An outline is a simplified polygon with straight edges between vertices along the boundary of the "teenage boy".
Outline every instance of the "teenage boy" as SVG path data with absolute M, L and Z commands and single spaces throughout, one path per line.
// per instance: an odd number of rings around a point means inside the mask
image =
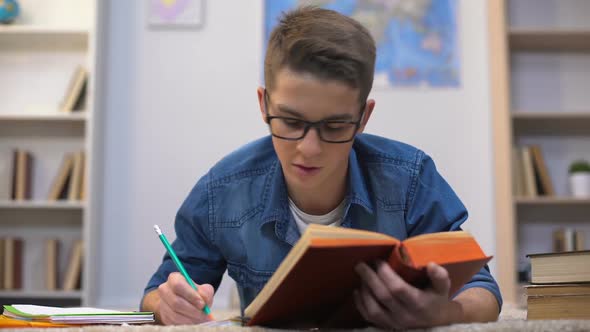
M 224 158 L 199 180 L 179 210 L 175 221 L 176 239 L 172 245 L 200 291 L 194 291 L 178 272 L 169 256 L 165 255 L 162 263 L 146 287 L 141 309 L 154 311 L 159 322 L 165 324 L 189 324 L 202 322 L 208 319 L 202 311 L 204 304 L 212 305 L 214 290 L 218 286 L 226 269 L 237 284 L 243 309 L 251 302 L 310 223 L 365 229 L 385 233 L 401 239 L 425 233 L 458 230 L 467 217 L 467 211 L 452 189 L 437 171 L 431 158 L 414 147 L 384 138 L 362 133 L 375 107 L 375 100 L 367 99 L 372 87 L 376 49 L 374 41 L 367 30 L 356 21 L 333 11 L 310 7 L 304 7 L 285 14 L 271 35 L 265 59 L 264 70 L 266 88 L 259 87 L 257 93 L 262 120 L 269 126 L 271 135 L 248 144 Z M 355 293 L 356 306 L 367 322 L 382 328 L 407 328 L 443 325 L 462 322 L 496 321 L 502 301 L 497 285 L 486 266 L 456 294 L 450 294 L 447 270 L 433 263 L 426 267 L 432 286 L 422 290 L 407 284 L 384 261 L 376 264 L 359 264 L 356 269 L 363 283 Z

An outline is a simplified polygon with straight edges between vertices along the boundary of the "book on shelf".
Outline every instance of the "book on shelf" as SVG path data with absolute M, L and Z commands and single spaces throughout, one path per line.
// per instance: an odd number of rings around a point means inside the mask
M 12 183 L 13 151 L 9 149 L 1 149 L 0 152 L 0 201 L 12 199 Z
M 552 181 L 540 146 L 538 145 L 530 145 L 530 151 L 534 170 L 538 191 L 540 195 L 550 196 L 554 196 L 555 193 Z
M 62 285 L 62 289 L 65 291 L 70 291 L 75 290 L 80 288 L 82 267 L 83 261 L 83 244 L 82 240 L 76 240 L 71 248 L 64 275 Z
M 49 192 L 48 196 L 48 200 L 53 201 L 67 198 L 67 194 L 69 186 L 69 182 L 71 181 L 71 175 L 74 163 L 74 156 L 70 153 L 66 153 L 63 158 L 62 162 L 52 183 Z
M 520 148 L 514 145 L 512 148 L 512 185 L 513 195 L 517 197 L 523 197 L 527 196 L 526 193 L 526 186 L 524 176 L 524 172 L 523 165 Z
M 434 262 L 446 268 L 451 281 L 450 295 L 454 294 L 480 270 L 492 257 L 485 255 L 475 239 L 465 231 L 425 234 L 402 241 L 380 233 L 346 228 L 315 225 L 310 225 L 251 304 L 246 308 L 244 313 L 249 325 L 288 326 L 293 323 L 304 322 L 323 327 L 351 327 L 367 325 L 356 309 L 353 299 L 353 290 L 360 286 L 360 278 L 353 268 L 360 262 L 386 261 L 404 280 L 417 287 L 427 287 L 429 282 L 426 272 L 427 263 Z
M 535 173 L 531 151 L 528 146 L 522 146 L 519 148 L 521 157 L 520 160 L 522 164 L 522 172 L 524 188 L 524 197 L 534 197 L 538 196 L 538 191 Z
M 82 168 L 80 174 L 78 199 L 81 201 L 85 201 L 86 199 L 87 183 L 87 168 L 88 160 L 85 152 L 82 152 Z
M 532 254 L 526 256 L 530 258 L 531 266 L 531 283 L 536 284 L 567 283 L 579 283 L 590 282 L 590 250 L 574 251 L 556 253 L 550 253 Z
M 31 199 L 32 193 L 32 181 L 33 159 L 32 154 L 27 151 L 19 149 L 14 149 L 13 151 L 11 185 L 11 198 L 14 200 L 26 200 Z
M 5 259 L 5 252 L 4 254 L 5 248 L 5 238 L 0 237 L 0 290 L 4 288 L 4 277 L 5 271 L 4 273 L 5 265 L 4 261 Z
M 579 230 L 575 230 L 573 239 L 574 245 L 574 250 L 579 251 L 587 250 L 586 249 L 585 240 L 585 236 L 584 232 Z
M 85 107 L 83 107 L 83 101 L 85 97 L 85 92 L 88 79 L 88 73 L 87 69 L 83 66 L 77 66 L 74 70 L 72 74 L 64 96 L 61 102 L 60 108 L 61 112 L 71 112 L 76 110 L 80 110 Z
M 585 250 L 585 237 L 583 232 L 569 227 L 564 227 L 554 230 L 553 235 L 553 251 L 556 252 L 579 251 Z
M 44 306 L 21 304 L 15 304 L 11 305 L 3 305 L 4 312 L 3 315 L 9 318 L 25 321 L 50 323 L 57 324 L 74 324 L 79 325 L 102 324 L 137 324 L 150 323 L 154 322 L 154 316 L 153 312 L 149 312 L 127 311 L 129 312 L 88 307 L 71 307 L 67 308 Z
M 73 165 L 71 172 L 71 175 L 69 183 L 68 196 L 68 200 L 72 201 L 76 201 L 80 200 L 80 197 L 82 178 L 84 175 L 84 152 L 80 151 L 75 153 L 74 152 Z
M 5 290 L 17 290 L 22 288 L 23 270 L 23 250 L 24 244 L 22 238 L 12 237 L 4 237 L 2 242 L 3 244 L 3 275 L 2 279 L 3 283 L 1 288 Z
M 45 274 L 45 289 L 50 291 L 54 291 L 58 289 L 59 265 L 59 261 L 60 243 L 57 238 L 45 239 L 45 264 L 46 269 Z
M 590 283 L 580 283 L 578 284 L 556 284 L 534 285 L 529 285 L 525 287 L 527 299 L 527 319 L 590 319 Z
M 78 152 L 70 153 L 66 153 L 50 187 L 48 196 L 48 200 L 52 201 L 61 200 L 77 201 L 83 199 L 85 187 L 85 154 L 82 150 Z

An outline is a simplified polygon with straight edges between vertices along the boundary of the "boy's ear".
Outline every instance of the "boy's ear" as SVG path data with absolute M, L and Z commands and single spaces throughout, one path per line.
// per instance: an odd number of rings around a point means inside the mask
M 373 110 L 375 106 L 375 100 L 371 99 L 368 99 L 366 105 L 365 104 L 365 109 L 363 113 L 363 118 L 361 121 L 360 127 L 359 128 L 358 133 L 362 133 L 364 131 L 365 127 L 369 120 Z
M 259 110 L 261 114 L 263 121 L 266 123 L 265 101 L 265 88 L 261 86 L 260 85 L 257 89 L 257 96 L 259 104 Z

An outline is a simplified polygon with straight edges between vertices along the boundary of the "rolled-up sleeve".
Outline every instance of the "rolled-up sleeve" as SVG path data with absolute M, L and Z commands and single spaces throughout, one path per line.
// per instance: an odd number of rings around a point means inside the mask
M 437 170 L 433 160 L 423 152 L 419 151 L 416 157 L 416 171 L 411 182 L 411 186 L 408 191 L 408 208 L 406 222 L 409 237 L 427 233 L 461 230 L 461 225 L 468 219 L 468 213 L 464 205 L 450 186 Z M 467 283 L 453 296 L 455 296 L 469 288 L 477 287 L 486 289 L 494 295 L 501 310 L 503 301 L 498 285 L 486 265 Z

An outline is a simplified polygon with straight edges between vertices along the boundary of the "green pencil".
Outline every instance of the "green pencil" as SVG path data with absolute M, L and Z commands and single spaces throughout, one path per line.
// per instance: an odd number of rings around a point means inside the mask
M 174 262 L 178 269 L 193 289 L 198 291 L 197 287 L 190 277 L 182 264 L 178 258 L 175 252 L 167 239 L 160 229 L 158 225 L 154 225 L 154 228 L 164 246 Z M 203 309 L 203 313 L 207 314 L 209 318 L 213 319 L 210 309 L 206 303 Z

